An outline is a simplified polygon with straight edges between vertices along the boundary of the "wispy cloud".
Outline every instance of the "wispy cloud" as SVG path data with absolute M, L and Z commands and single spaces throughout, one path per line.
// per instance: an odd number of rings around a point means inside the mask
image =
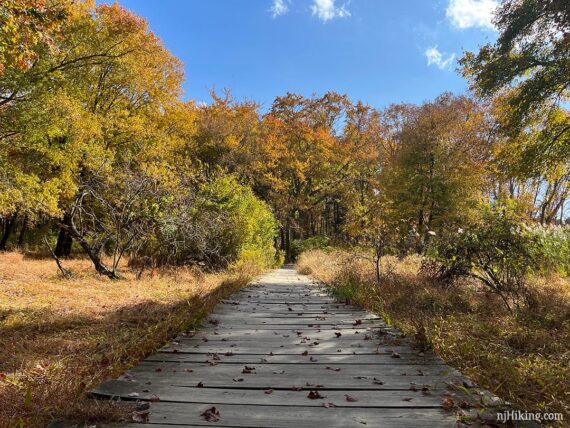
M 288 12 L 289 8 L 287 3 L 286 0 L 273 0 L 273 3 L 269 11 L 272 15 L 273 18 L 286 14 Z
M 321 21 L 325 22 L 337 18 L 349 17 L 352 14 L 347 10 L 345 5 L 339 6 L 335 6 L 335 0 L 313 0 L 313 5 L 311 6 L 312 14 L 318 17 Z
M 437 66 L 441 70 L 448 68 L 453 62 L 455 58 L 455 54 L 448 55 L 443 53 L 438 50 L 436 46 L 428 48 L 425 52 L 425 56 L 427 57 L 428 65 L 433 65 Z
M 493 13 L 498 6 L 497 0 L 450 0 L 446 11 L 446 15 L 453 25 L 461 29 L 476 27 L 491 29 L 495 28 L 492 23 Z

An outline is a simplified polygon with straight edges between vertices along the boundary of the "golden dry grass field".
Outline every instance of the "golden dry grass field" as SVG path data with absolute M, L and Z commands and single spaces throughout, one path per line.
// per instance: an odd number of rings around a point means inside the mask
M 12 252 L 0 255 L 0 426 L 43 427 L 51 420 L 58 418 L 95 422 L 121 419 L 129 409 L 88 399 L 85 392 L 106 379 L 115 377 L 160 346 L 176 333 L 190 329 L 221 299 L 247 283 L 257 272 L 246 267 L 220 274 L 206 274 L 184 268 L 166 270 L 147 274 L 139 280 L 125 265 L 121 273 L 125 279 L 112 281 L 96 274 L 88 260 L 81 259 L 65 261 L 65 266 L 74 273 L 71 279 L 61 278 L 53 260 L 34 257 Z

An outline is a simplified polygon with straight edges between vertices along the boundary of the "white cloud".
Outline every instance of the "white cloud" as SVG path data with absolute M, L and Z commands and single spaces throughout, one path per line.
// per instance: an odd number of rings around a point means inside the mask
M 273 2 L 272 6 L 269 11 L 270 11 L 273 17 L 274 19 L 275 17 L 283 15 L 288 12 L 289 9 L 286 0 L 273 0 Z
M 455 58 L 455 54 L 450 54 L 445 60 L 445 54 L 441 52 L 436 47 L 432 47 L 425 50 L 425 55 L 428 61 L 428 65 L 433 65 L 437 66 L 441 70 L 448 68 L 453 62 Z
M 446 15 L 450 20 L 453 25 L 461 29 L 476 27 L 491 29 L 495 28 L 492 23 L 493 13 L 498 6 L 498 2 L 495 0 L 450 0 L 446 11 Z
M 339 7 L 335 6 L 335 0 L 313 0 L 313 5 L 311 6 L 312 14 L 317 16 L 321 20 L 325 22 L 332 19 L 337 18 L 349 17 L 351 15 L 344 5 Z

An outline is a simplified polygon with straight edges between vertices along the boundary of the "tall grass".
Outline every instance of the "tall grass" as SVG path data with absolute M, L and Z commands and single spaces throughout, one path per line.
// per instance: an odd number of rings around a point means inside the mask
M 298 262 L 299 269 L 330 286 L 336 296 L 342 300 L 349 299 L 374 312 L 383 315 L 387 321 L 394 324 L 409 336 L 413 336 L 427 347 L 432 347 L 438 355 L 482 386 L 522 409 L 540 412 L 562 412 L 567 420 L 570 415 L 570 406 L 567 394 L 570 375 L 570 282 L 568 278 L 553 277 L 536 279 L 531 285 L 538 297 L 538 306 L 531 312 L 520 311 L 513 314 L 507 311 L 497 296 L 473 281 L 464 281 L 446 289 L 417 274 L 422 259 L 416 255 L 400 261 L 390 256 L 382 259 L 382 276 L 380 284 L 376 282 L 373 265 L 369 262 L 353 254 L 340 251 L 327 252 L 311 251 L 301 255 Z
M 196 270 L 183 268 L 150 272 L 140 280 L 135 279 L 135 273 L 125 269 L 121 272 L 124 280 L 112 281 L 95 274 L 89 262 L 81 259 L 66 261 L 66 267 L 74 272 L 73 278 L 67 280 L 60 277 L 52 260 L 29 258 L 19 253 L 3 253 L 0 260 L 0 426 L 43 427 L 52 419 L 61 418 L 85 422 L 110 421 L 123 419 L 129 409 L 86 398 L 86 392 L 106 379 L 115 377 L 161 346 L 170 338 L 180 332 L 193 328 L 212 308 L 220 299 L 246 284 L 258 271 L 245 265 L 233 271 L 219 274 L 204 274 Z

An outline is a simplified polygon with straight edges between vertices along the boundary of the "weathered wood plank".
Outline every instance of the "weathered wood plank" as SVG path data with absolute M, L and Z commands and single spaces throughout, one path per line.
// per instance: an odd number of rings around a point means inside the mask
M 216 407 L 220 414 L 220 419 L 216 424 L 206 421 L 200 414 L 212 406 L 208 404 L 178 403 L 158 403 L 151 404 L 150 423 L 183 425 L 239 427 L 289 428 L 293 426 L 297 428 L 322 428 L 334 427 L 345 428 L 366 426 L 371 427 L 401 428 L 406 427 L 427 427 L 434 428 L 445 427 L 449 428 L 454 426 L 456 419 L 453 415 L 438 409 L 401 409 L 333 408 L 317 407 L 313 408 L 276 406 L 259 406 L 222 404 Z
M 163 402 L 199 403 L 216 405 L 227 404 L 262 405 L 308 407 L 321 407 L 324 402 L 333 402 L 337 407 L 400 408 L 439 408 L 442 395 L 442 391 L 421 390 L 421 385 L 414 390 L 403 391 L 399 390 L 368 390 L 349 393 L 357 401 L 347 401 L 345 391 L 314 388 L 322 398 L 314 399 L 308 398 L 309 391 L 305 390 L 295 391 L 291 390 L 259 389 L 241 389 L 173 387 L 161 384 L 153 385 L 142 385 L 120 380 L 114 380 L 106 383 L 92 391 L 93 394 L 107 396 L 113 394 L 116 398 L 146 400 L 150 401 L 159 399 Z
M 351 354 L 345 355 L 333 355 L 322 354 L 318 356 L 319 363 L 337 365 L 352 364 L 385 365 L 383 364 L 396 365 L 404 364 L 423 365 L 445 364 L 442 360 L 433 356 L 418 356 L 414 354 L 408 354 L 405 359 L 399 358 L 394 358 L 389 354 L 362 354 L 355 356 Z M 232 353 L 231 359 L 222 354 L 219 364 L 229 364 L 252 365 L 264 362 L 267 364 L 295 364 L 306 363 L 309 357 L 296 354 L 281 355 L 277 354 L 268 358 L 267 354 L 246 354 Z M 213 356 L 211 353 L 194 353 L 192 354 L 186 353 L 160 352 L 145 359 L 144 361 L 163 362 L 161 361 L 180 362 L 191 362 L 200 363 Z

